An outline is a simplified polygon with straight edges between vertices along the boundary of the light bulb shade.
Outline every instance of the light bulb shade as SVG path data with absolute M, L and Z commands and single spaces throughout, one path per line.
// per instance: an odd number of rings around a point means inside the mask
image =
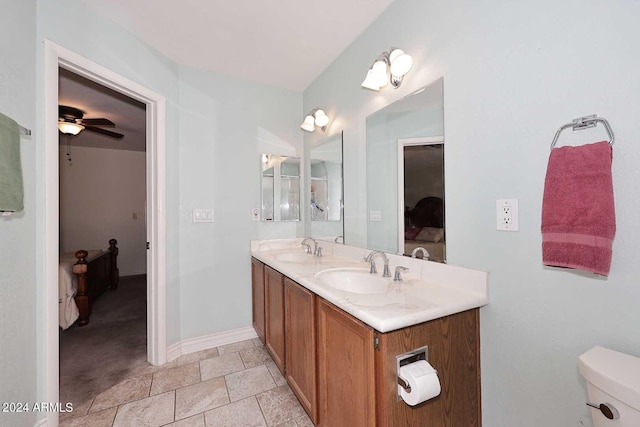
M 324 111 L 319 109 L 315 113 L 315 125 L 319 127 L 324 127 L 328 124 L 329 120 L 329 118 L 325 113 Z
M 361 84 L 361 86 L 367 89 L 378 91 L 380 90 L 380 87 L 378 83 L 374 73 L 372 69 L 369 69 L 366 76 L 364 80 Z
M 409 72 L 412 67 L 413 61 L 411 56 L 405 53 L 400 49 L 395 49 L 389 54 L 390 67 L 390 71 L 392 75 L 401 77 L 405 75 Z
M 386 86 L 389 82 L 388 69 L 387 63 L 383 60 L 379 60 L 374 63 L 372 69 L 373 73 L 373 77 L 375 81 L 379 88 Z
M 314 125 L 315 120 L 313 116 L 311 115 L 307 115 L 304 120 L 300 127 L 304 130 L 309 132 L 313 132 L 315 128 Z
M 82 131 L 85 127 L 79 124 L 74 122 L 70 122 L 60 121 L 58 124 L 59 129 L 63 134 L 72 135 L 76 135 Z

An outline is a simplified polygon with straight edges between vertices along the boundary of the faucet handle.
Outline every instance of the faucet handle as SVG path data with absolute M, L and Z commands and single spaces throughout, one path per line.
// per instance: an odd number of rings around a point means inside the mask
M 404 272 L 409 271 L 409 268 L 402 266 L 398 266 L 395 268 L 394 279 L 392 280 L 397 281 L 402 281 L 401 272 Z
M 321 257 L 323 256 L 322 251 L 323 248 L 321 246 L 317 246 L 316 248 L 315 255 L 317 257 Z

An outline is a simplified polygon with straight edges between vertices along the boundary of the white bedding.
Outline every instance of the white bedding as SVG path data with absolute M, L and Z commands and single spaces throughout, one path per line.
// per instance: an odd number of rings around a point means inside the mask
M 74 253 L 67 253 L 60 256 L 59 269 L 59 326 L 64 330 L 73 324 L 79 316 L 79 311 L 75 302 L 74 298 L 77 291 L 77 279 L 72 272 L 72 268 L 77 260 Z M 88 251 L 87 261 L 94 259 L 104 251 L 101 250 Z

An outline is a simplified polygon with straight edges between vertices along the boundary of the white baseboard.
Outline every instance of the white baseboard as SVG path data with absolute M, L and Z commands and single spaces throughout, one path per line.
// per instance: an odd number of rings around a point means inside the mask
M 191 353 L 245 340 L 259 337 L 252 326 L 240 328 L 184 340 L 167 347 L 167 361 L 169 362 L 177 358 L 182 355 Z

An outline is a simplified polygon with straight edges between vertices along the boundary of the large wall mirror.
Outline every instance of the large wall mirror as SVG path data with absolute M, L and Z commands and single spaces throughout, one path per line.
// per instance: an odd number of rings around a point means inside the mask
M 343 203 L 343 143 L 342 132 L 339 133 L 319 142 L 311 147 L 309 159 L 310 194 L 310 211 L 311 235 L 322 240 L 329 240 L 343 243 L 344 238 Z
M 428 252 L 430 260 L 442 262 L 446 260 L 446 239 L 444 215 L 445 202 L 444 181 L 444 155 L 443 82 L 442 78 L 368 116 L 366 122 L 367 170 L 367 248 L 409 255 L 419 246 Z
M 270 154 L 262 154 L 260 157 L 261 171 L 262 199 L 262 221 L 300 221 L 300 158 L 294 157 Z

